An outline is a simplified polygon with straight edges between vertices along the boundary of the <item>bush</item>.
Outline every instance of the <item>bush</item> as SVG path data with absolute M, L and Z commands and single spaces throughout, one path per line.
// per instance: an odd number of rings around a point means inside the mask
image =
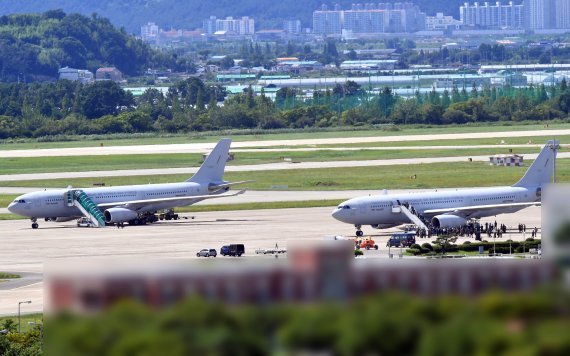
M 418 244 L 414 244 L 410 246 L 410 249 L 416 249 L 421 250 L 421 246 Z
M 418 255 L 422 254 L 421 253 L 420 249 L 414 248 L 410 248 L 406 250 L 407 253 L 412 254 L 415 256 Z
M 425 250 L 433 251 L 433 248 L 431 244 L 429 243 L 424 243 L 421 245 L 422 249 L 427 249 Z
M 470 241 L 466 241 L 462 243 L 464 244 L 462 245 L 468 245 L 472 243 Z
M 357 248 L 354 252 L 355 257 L 358 256 L 362 256 L 364 254 L 362 250 L 358 249 Z

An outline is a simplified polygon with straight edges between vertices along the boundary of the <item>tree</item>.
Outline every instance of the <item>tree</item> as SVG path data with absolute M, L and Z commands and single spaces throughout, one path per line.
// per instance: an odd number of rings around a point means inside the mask
M 442 256 L 445 256 L 446 252 L 457 240 L 457 236 L 445 235 L 441 235 L 436 238 L 436 239 L 434 243 L 436 245 L 441 249 Z

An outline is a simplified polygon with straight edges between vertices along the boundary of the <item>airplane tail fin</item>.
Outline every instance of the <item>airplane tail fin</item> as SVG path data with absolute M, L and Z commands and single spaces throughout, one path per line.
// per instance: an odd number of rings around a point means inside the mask
M 187 182 L 214 184 L 220 184 L 224 182 L 223 179 L 224 172 L 229 153 L 231 143 L 231 139 L 221 139 L 207 157 L 196 173 L 192 177 L 187 180 Z
M 537 157 L 519 181 L 512 186 L 515 187 L 538 187 L 550 182 L 554 171 L 554 166 L 557 152 L 559 148 L 559 140 L 549 140 L 543 148 Z

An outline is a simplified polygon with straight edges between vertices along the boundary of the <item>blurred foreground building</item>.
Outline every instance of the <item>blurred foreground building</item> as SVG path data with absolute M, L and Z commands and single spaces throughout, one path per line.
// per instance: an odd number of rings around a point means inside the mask
M 105 267 L 89 268 L 79 271 L 61 267 L 47 274 L 47 289 L 48 303 L 52 311 L 71 310 L 84 312 L 99 311 L 122 299 L 131 298 L 156 307 L 166 306 L 191 296 L 199 296 L 211 301 L 217 301 L 229 304 L 266 304 L 286 302 L 315 302 L 325 300 L 343 300 L 376 293 L 399 291 L 427 297 L 451 294 L 473 296 L 492 290 L 500 290 L 512 292 L 530 291 L 553 281 L 559 276 L 552 264 L 543 260 L 494 259 L 432 260 L 423 259 L 403 260 L 378 260 L 354 259 L 353 241 L 327 241 L 324 243 L 289 246 L 287 260 L 269 258 L 229 259 L 218 261 L 196 261 L 192 264 L 174 265 L 170 263 L 148 264 L 140 268 L 136 266 L 128 267 L 122 262 L 114 268 L 112 263 L 105 263 Z

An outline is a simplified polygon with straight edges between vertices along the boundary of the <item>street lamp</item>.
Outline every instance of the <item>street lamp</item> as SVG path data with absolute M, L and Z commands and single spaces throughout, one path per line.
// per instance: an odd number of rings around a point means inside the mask
M 24 301 L 18 302 L 18 332 L 20 335 L 21 329 L 21 324 L 20 320 L 21 316 L 20 309 L 21 311 L 21 304 L 31 304 L 31 302 L 29 299 L 28 301 Z

